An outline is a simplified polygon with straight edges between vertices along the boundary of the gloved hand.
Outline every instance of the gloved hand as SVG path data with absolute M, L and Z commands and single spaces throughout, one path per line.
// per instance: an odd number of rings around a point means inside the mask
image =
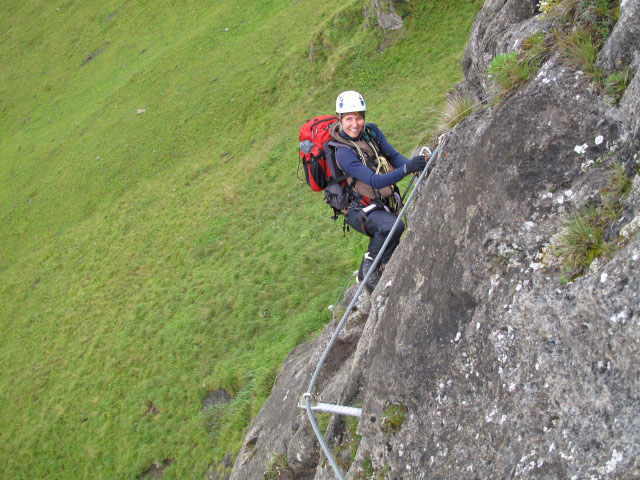
M 410 160 L 404 165 L 404 170 L 405 174 L 413 173 L 422 171 L 426 166 L 426 159 L 424 155 L 419 155 L 414 157 Z

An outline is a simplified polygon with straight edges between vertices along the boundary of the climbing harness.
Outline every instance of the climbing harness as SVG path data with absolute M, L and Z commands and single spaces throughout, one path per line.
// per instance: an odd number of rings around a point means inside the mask
M 361 163 L 376 174 L 384 174 L 392 171 L 393 167 L 386 157 L 380 155 L 375 132 L 365 126 L 364 134 L 361 140 L 356 140 L 345 138 L 339 133 L 340 123 L 333 123 L 330 129 L 331 140 L 327 145 L 334 148 L 347 147 L 354 150 Z M 348 189 L 349 199 L 352 200 L 359 197 L 362 205 L 366 207 L 371 203 L 375 203 L 393 213 L 397 213 L 402 208 L 400 192 L 395 184 L 387 186 L 377 190 L 361 181 L 354 178 L 348 177 L 346 186 Z M 331 156 L 335 158 L 335 153 L 331 152 Z
M 353 309 L 367 282 L 371 273 L 376 269 L 398 225 L 402 220 L 406 210 L 423 179 L 427 177 L 430 167 L 439 151 L 440 145 L 431 154 L 428 163 L 420 175 L 404 206 L 400 212 L 387 237 L 369 270 L 360 284 L 324 350 L 316 367 L 306 392 L 301 397 L 298 407 L 305 409 L 313 430 L 320 444 L 321 448 L 333 470 L 338 480 L 344 480 L 344 476 L 333 456 L 319 429 L 313 411 L 318 411 L 359 417 L 362 413 L 361 409 L 345 406 L 321 403 L 317 403 L 312 400 L 312 394 L 320 372 L 335 342 L 349 315 Z

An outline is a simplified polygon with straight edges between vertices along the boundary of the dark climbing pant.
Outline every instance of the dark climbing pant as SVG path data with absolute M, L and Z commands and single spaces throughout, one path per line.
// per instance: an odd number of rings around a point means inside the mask
M 361 209 L 352 208 L 348 210 L 346 217 L 347 223 L 353 228 L 359 232 L 369 236 L 370 238 L 368 249 L 369 255 L 374 259 L 381 249 L 397 218 L 397 216 L 388 212 L 383 209 L 377 209 L 368 213 L 364 213 Z M 388 262 L 397 246 L 404 229 L 404 224 L 400 222 L 393 235 L 379 263 L 384 264 Z

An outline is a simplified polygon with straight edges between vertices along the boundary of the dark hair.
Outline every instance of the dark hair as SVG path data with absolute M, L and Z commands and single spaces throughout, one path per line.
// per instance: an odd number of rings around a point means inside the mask
M 339 113 L 337 114 L 339 122 L 340 121 L 341 121 L 343 116 L 345 115 L 352 114 L 356 113 L 361 115 L 364 120 L 365 118 L 365 111 L 360 111 L 358 112 L 353 112 Z

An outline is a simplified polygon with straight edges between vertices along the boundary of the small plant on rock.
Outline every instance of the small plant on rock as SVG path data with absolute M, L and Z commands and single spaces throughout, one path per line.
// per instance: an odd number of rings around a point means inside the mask
M 631 190 L 632 186 L 632 180 L 626 176 L 625 172 L 620 164 L 615 164 L 611 169 L 609 176 L 607 185 L 601 191 L 602 202 L 601 202 L 599 219 L 600 223 L 603 227 L 607 227 L 613 225 L 622 214 L 623 207 L 622 200 Z
M 268 469 L 263 475 L 262 480 L 288 480 L 293 479 L 293 474 L 288 466 L 288 459 L 286 455 L 280 454 L 276 454 L 272 459 Z
M 630 83 L 632 76 L 632 71 L 627 67 L 622 67 L 621 69 L 608 75 L 604 80 L 604 91 L 612 98 L 614 103 L 617 104 L 621 99 L 627 87 Z
M 357 434 L 358 418 L 354 417 L 346 417 L 344 421 L 345 423 L 347 433 L 350 440 L 349 445 L 350 460 L 353 462 L 359 446 L 361 438 L 361 436 Z
M 540 66 L 541 61 L 548 57 L 549 47 L 548 37 L 543 33 L 536 33 L 524 39 L 521 45 L 524 55 L 525 60 L 534 62 Z
M 394 434 L 398 432 L 402 426 L 407 411 L 406 407 L 400 404 L 394 403 L 387 406 L 382 415 L 382 421 L 383 429 L 388 432 Z
M 366 457 L 361 463 L 362 475 L 363 475 L 365 479 L 371 479 L 373 476 L 374 472 L 374 468 L 373 463 L 370 457 Z
M 620 2 L 617 0 L 588 0 L 580 3 L 580 21 L 589 25 L 599 44 L 603 44 L 609 36 L 619 17 L 619 6 Z
M 545 16 L 549 16 L 553 14 L 555 9 L 560 1 L 561 0 L 539 0 L 538 5 L 539 11 Z
M 357 473 L 355 478 L 359 480 L 385 480 L 383 479 L 388 478 L 391 471 L 391 467 L 387 464 L 381 467 L 375 467 L 371 458 L 372 457 L 367 456 L 360 464 L 360 469 Z
M 552 21 L 555 23 L 575 23 L 583 5 L 593 0 L 541 0 L 538 3 L 538 8 L 544 18 Z
M 621 165 L 615 164 L 612 168 L 608 178 L 607 185 L 600 191 L 600 198 L 598 202 L 584 207 L 572 215 L 564 229 L 557 236 L 552 252 L 561 261 L 563 273 L 562 278 L 566 281 L 572 280 L 583 274 L 591 265 L 594 260 L 601 256 L 610 257 L 625 243 L 618 240 L 618 233 L 611 230 L 622 214 L 624 197 L 629 193 L 632 187 L 632 181 L 625 173 Z
M 549 57 L 552 47 L 552 41 L 551 37 L 543 33 L 536 33 L 524 39 L 521 45 L 521 53 L 519 56 L 520 62 L 525 63 L 529 66 L 529 79 L 539 70 L 542 65 Z
M 514 51 L 496 56 L 492 61 L 488 69 L 488 75 L 493 79 L 495 83 L 505 91 L 511 90 L 526 82 L 533 77 L 540 68 L 544 60 L 548 57 L 550 49 L 549 41 L 544 33 L 537 33 L 523 39 L 520 52 Z
M 573 215 L 564 230 L 557 238 L 557 243 L 554 249 L 554 254 L 562 259 L 563 268 L 571 278 L 575 278 L 581 274 L 591 265 L 592 261 L 602 253 L 602 228 L 595 224 L 596 212 L 595 207 L 590 206 Z
M 322 434 L 326 433 L 326 431 L 328 427 L 329 422 L 331 419 L 332 414 L 325 412 L 318 412 L 316 415 L 316 421 L 319 429 Z
M 626 175 L 622 166 L 616 163 L 612 168 L 607 186 L 604 188 L 602 193 L 606 195 L 613 195 L 621 198 L 627 195 L 631 190 L 633 186 L 633 182 L 631 178 Z

